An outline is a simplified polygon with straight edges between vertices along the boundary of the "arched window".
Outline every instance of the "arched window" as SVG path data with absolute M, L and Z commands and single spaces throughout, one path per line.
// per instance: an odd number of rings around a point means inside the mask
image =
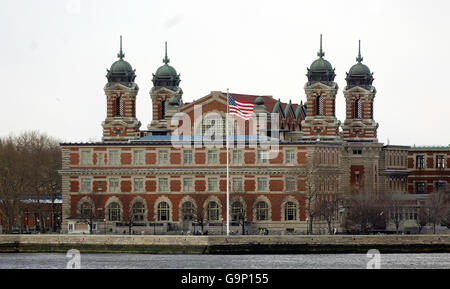
M 291 202 L 287 202 L 284 207 L 285 219 L 286 221 L 295 220 L 297 219 L 297 207 L 295 203 Z
M 231 220 L 232 222 L 236 222 L 244 218 L 245 217 L 244 212 L 244 208 L 243 204 L 239 201 L 236 201 L 232 203 L 231 210 Z
M 133 204 L 132 209 L 132 220 L 135 221 L 144 221 L 145 213 L 145 207 L 143 203 L 141 202 L 137 202 Z
M 268 205 L 266 202 L 262 201 L 261 201 L 256 204 L 256 220 L 259 221 L 263 221 L 268 220 L 269 212 Z
M 189 201 L 185 202 L 184 202 L 182 206 L 182 217 L 184 221 L 189 221 L 194 220 L 195 212 L 195 208 L 193 203 Z
M 117 97 L 115 101 L 115 116 L 118 117 L 122 116 L 123 110 L 123 106 L 122 99 L 121 97 Z
M 157 220 L 160 221 L 169 221 L 170 219 L 170 208 L 168 203 L 166 202 L 160 202 L 158 205 L 158 212 Z
M 166 100 L 162 100 L 161 105 L 161 119 L 165 119 L 166 109 Z
M 216 202 L 212 201 L 208 204 L 207 209 L 207 220 L 210 221 L 218 221 L 219 219 L 219 206 Z
M 360 99 L 356 99 L 354 103 L 354 118 L 359 119 L 360 119 L 362 114 L 361 101 Z
M 93 217 L 94 214 L 92 205 L 88 202 L 84 202 L 80 207 L 80 214 L 85 218 L 89 218 Z
M 316 97 L 316 115 L 323 115 L 323 100 L 321 95 L 320 95 Z
M 108 210 L 108 220 L 111 221 L 119 221 L 121 216 L 120 210 L 120 206 L 118 203 L 114 202 L 110 204 L 109 203 Z

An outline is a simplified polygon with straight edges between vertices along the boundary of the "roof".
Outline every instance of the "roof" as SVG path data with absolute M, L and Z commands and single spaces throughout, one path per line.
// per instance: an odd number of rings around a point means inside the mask
M 415 145 L 410 148 L 410 150 L 450 150 L 450 144 L 447 146 L 417 146 Z

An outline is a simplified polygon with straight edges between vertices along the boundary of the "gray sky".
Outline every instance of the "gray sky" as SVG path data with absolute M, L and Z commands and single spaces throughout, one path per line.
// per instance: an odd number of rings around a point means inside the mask
M 374 1 L 241 1 L 157 1 L 65 0 L 20 1 L 2 0 L 0 15 L 1 58 L 0 75 L 3 86 L 1 98 L 3 104 L 0 116 L 0 136 L 31 130 L 39 130 L 64 141 L 101 140 L 101 124 L 106 114 L 104 88 L 106 71 L 115 60 L 119 47 L 119 35 L 123 35 L 125 58 L 136 70 L 136 82 L 140 88 L 137 101 L 137 116 L 144 130 L 151 120 L 151 103 L 149 94 L 152 75 L 161 64 L 164 52 L 164 41 L 168 41 L 169 62 L 181 75 L 184 102 L 189 102 L 207 95 L 210 91 L 230 89 L 234 93 L 271 95 L 286 102 L 290 99 L 295 103 L 307 100 L 303 88 L 306 81 L 306 69 L 317 57 L 321 32 L 325 57 L 336 69 L 338 88 L 336 116 L 343 122 L 345 118 L 345 103 L 342 91 L 345 85 L 345 74 L 356 61 L 358 40 L 361 39 L 363 61 L 374 73 L 374 85 L 377 89 L 374 118 L 379 123 L 378 136 L 380 142 L 409 145 L 450 145 L 450 92 L 446 89 L 450 76 L 450 19 L 448 15 L 450 1 Z

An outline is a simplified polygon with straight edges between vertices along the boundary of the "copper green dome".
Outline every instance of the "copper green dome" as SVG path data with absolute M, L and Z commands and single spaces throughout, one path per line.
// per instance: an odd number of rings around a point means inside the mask
M 361 57 L 360 40 L 359 42 L 359 49 L 358 56 L 356 59 L 357 63 L 352 66 L 347 74 L 346 79 L 347 83 L 347 87 L 350 88 L 354 86 L 359 86 L 363 87 L 368 88 L 371 86 L 374 79 L 373 77 L 373 73 L 370 71 L 369 67 L 364 64 L 362 64 L 363 58 Z
M 109 70 L 107 68 L 107 74 L 106 76 L 108 80 L 108 85 L 111 85 L 113 83 L 121 83 L 130 87 L 132 82 L 133 83 L 136 76 L 135 71 L 129 63 L 123 59 L 125 55 L 122 50 L 122 36 L 120 36 L 120 50 L 117 56 L 118 56 L 119 60 L 115 61 L 111 66 Z
M 308 86 L 316 82 L 320 82 L 327 85 L 331 85 L 336 75 L 334 71 L 335 71 L 330 62 L 323 58 L 325 54 L 322 49 L 322 35 L 320 35 L 320 49 L 318 53 L 319 58 L 313 62 L 309 68 L 307 68 Z
M 255 105 L 264 105 L 264 99 L 260 96 L 256 98 L 255 101 Z
M 180 81 L 180 76 L 173 67 L 168 64 L 170 61 L 168 57 L 167 56 L 167 41 L 165 44 L 165 58 L 163 59 L 164 65 L 158 68 L 155 74 L 153 74 L 153 78 L 152 81 L 154 85 L 154 87 L 164 87 L 168 88 L 172 90 L 176 90 L 178 87 Z

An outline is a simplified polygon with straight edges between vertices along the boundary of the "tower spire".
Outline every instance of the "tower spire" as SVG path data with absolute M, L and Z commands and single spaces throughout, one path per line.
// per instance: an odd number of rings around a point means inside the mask
M 171 61 L 170 60 L 167 55 L 167 41 L 165 41 L 165 58 L 163 60 L 164 63 L 167 64 Z
M 356 59 L 358 63 L 360 63 L 364 60 L 363 59 L 361 56 L 361 42 L 359 39 L 359 48 L 358 57 Z
M 126 56 L 125 55 L 122 50 L 122 35 L 120 35 L 120 50 L 117 56 L 121 59 L 122 59 Z
M 322 34 L 320 34 L 320 49 L 318 53 L 317 54 L 321 59 L 325 54 L 322 49 Z

